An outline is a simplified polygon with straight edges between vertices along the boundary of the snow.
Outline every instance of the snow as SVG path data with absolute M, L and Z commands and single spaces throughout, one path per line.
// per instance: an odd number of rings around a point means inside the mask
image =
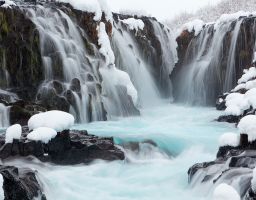
M 105 57 L 106 65 L 114 64 L 115 62 L 115 57 L 113 51 L 111 47 L 109 38 L 106 32 L 105 25 L 103 22 L 101 22 L 98 27 L 98 44 L 101 46 L 99 52 Z
M 239 144 L 240 136 L 238 134 L 234 133 L 226 133 L 222 135 L 219 139 L 219 147 L 227 146 L 231 146 L 234 147 L 239 146 Z
M 16 5 L 13 1 L 9 0 L 5 0 L 5 2 L 1 7 L 7 8 L 11 8 L 11 6 L 16 6 Z
M 250 108 L 250 106 L 249 102 L 247 98 L 245 98 L 245 95 L 238 93 L 230 93 L 226 98 L 226 107 L 225 114 L 228 115 L 233 115 L 238 116 L 243 114 L 244 110 L 246 110 Z
M 137 104 L 138 96 L 137 90 L 135 88 L 128 74 L 125 72 L 118 69 L 113 65 L 112 66 L 103 68 L 100 68 L 100 72 L 103 77 L 103 80 L 111 80 L 111 83 L 115 85 L 115 86 L 120 85 L 124 86 L 127 90 L 127 94 L 131 97 L 134 104 L 135 105 Z
M 112 13 L 107 4 L 105 0 L 57 0 L 57 1 L 65 3 L 68 3 L 73 6 L 73 8 L 87 12 L 93 13 L 95 14 L 94 19 L 96 21 L 100 21 L 102 16 L 102 12 L 104 12 L 107 20 L 113 21 L 112 20 Z
M 244 73 L 242 77 L 238 80 L 238 84 L 244 83 L 250 80 L 251 79 L 255 78 L 256 76 L 256 68 L 254 67 L 250 67 L 252 68 L 246 69 L 245 68 Z
M 223 183 L 219 185 L 215 188 L 213 195 L 213 200 L 240 200 L 240 197 L 236 190 L 232 187 L 224 183 Z
M 252 13 L 249 12 L 239 11 L 238 12 L 230 14 L 225 14 L 221 15 L 219 19 L 216 21 L 215 26 L 214 24 L 215 29 L 221 24 L 232 21 L 237 20 L 239 17 L 248 16 Z
M 144 22 L 140 19 L 130 18 L 122 20 L 121 20 L 123 23 L 127 25 L 130 30 L 135 30 L 137 32 L 139 30 L 143 30 L 145 25 L 144 26 Z
M 12 143 L 13 141 L 13 139 L 15 139 L 19 140 L 21 137 L 22 132 L 22 128 L 21 125 L 17 124 L 13 125 L 8 128 L 7 127 L 5 138 L 5 143 Z
M 51 139 L 55 138 L 57 134 L 56 130 L 52 129 L 53 128 L 44 127 L 40 127 L 35 129 L 27 135 L 27 139 L 36 141 L 40 141 L 44 143 L 48 143 Z
M 251 181 L 251 187 L 254 193 L 256 193 L 256 166 L 253 171 L 253 177 Z
M 255 109 L 256 109 L 256 88 L 255 88 L 248 90 L 245 94 L 245 96 L 248 100 L 249 104 Z
M 240 120 L 240 121 L 238 125 L 238 128 L 241 134 L 247 134 L 248 136 L 249 143 L 250 142 L 251 142 L 255 140 L 256 140 L 256 116 L 254 115 L 248 115 L 244 117 Z
M 2 174 L 0 174 L 0 199 L 3 200 L 4 200 L 4 193 L 3 186 L 4 180 Z
M 183 25 L 181 29 L 182 29 L 180 33 L 185 30 L 188 30 L 190 32 L 195 31 L 195 36 L 196 36 L 200 33 L 202 29 L 205 24 L 202 20 L 196 19 Z
M 74 125 L 74 123 L 75 119 L 74 119 L 73 115 L 70 114 L 62 111 L 52 110 L 54 111 L 50 111 L 41 113 L 34 115 L 29 119 L 28 124 L 29 130 L 33 130 L 37 128 L 44 127 L 52 128 L 53 129 L 59 132 L 69 129 L 70 127 Z

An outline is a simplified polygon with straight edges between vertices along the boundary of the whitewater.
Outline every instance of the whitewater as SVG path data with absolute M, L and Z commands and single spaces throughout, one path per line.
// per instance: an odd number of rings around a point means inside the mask
M 215 122 L 214 119 L 220 115 L 220 111 L 216 111 L 214 107 L 193 107 L 181 104 L 171 104 L 168 102 L 163 102 L 159 105 L 154 107 L 142 109 L 140 117 L 120 118 L 113 121 L 97 122 L 75 125 L 73 129 L 87 130 L 90 134 L 94 134 L 100 136 L 113 136 L 116 143 L 120 145 L 125 142 L 150 140 L 157 144 L 157 147 L 149 144 L 140 144 L 140 151 L 133 151 L 125 149 L 127 159 L 123 161 L 108 162 L 98 161 L 88 165 L 66 166 L 56 166 L 51 164 L 47 164 L 34 160 L 22 160 L 8 161 L 7 164 L 23 167 L 28 167 L 38 171 L 38 178 L 42 185 L 48 200 L 60 199 L 65 200 L 80 200 L 91 199 L 100 200 L 104 199 L 109 200 L 144 200 L 159 199 L 163 200 L 172 199 L 178 200 L 193 199 L 197 200 L 202 199 L 211 199 L 211 195 L 213 188 L 201 188 L 197 186 L 195 189 L 188 185 L 188 181 L 187 170 L 195 163 L 213 160 L 218 147 L 218 140 L 219 136 L 226 132 L 236 132 L 235 126 L 231 124 Z

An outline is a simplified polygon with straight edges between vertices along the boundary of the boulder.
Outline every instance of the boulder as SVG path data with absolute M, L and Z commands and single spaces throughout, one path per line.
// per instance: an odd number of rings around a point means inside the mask
M 90 135 L 86 131 L 68 130 L 63 131 L 58 133 L 56 137 L 51 140 L 48 144 L 45 144 L 40 141 L 32 141 L 25 139 L 28 132 L 27 128 L 23 128 L 23 132 L 21 140 L 14 140 L 12 144 L 10 143 L 4 144 L 4 136 L 0 136 L 0 158 L 4 160 L 16 157 L 20 157 L 33 156 L 37 158 L 43 162 L 50 162 L 55 164 L 66 165 L 71 165 L 75 164 L 88 163 L 96 159 L 100 159 L 108 161 L 120 160 L 124 160 L 125 157 L 123 152 L 117 147 L 114 144 L 113 138 L 107 138 Z

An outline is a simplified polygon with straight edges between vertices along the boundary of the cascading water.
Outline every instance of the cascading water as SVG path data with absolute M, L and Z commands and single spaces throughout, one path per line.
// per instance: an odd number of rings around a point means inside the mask
M 97 62 L 90 57 L 83 45 L 84 43 L 81 37 L 81 34 L 76 26 L 72 21 L 69 16 L 60 10 L 52 8 L 45 8 L 37 6 L 36 9 L 29 9 L 29 15 L 30 17 L 36 25 L 40 35 L 41 52 L 45 70 L 45 80 L 38 92 L 40 94 L 45 94 L 52 90 L 52 80 L 59 80 L 63 82 L 64 91 L 60 91 L 60 96 L 66 97 L 67 96 L 71 96 L 71 106 L 70 111 L 76 115 L 76 119 L 80 122 L 86 122 L 98 120 L 103 120 L 103 112 L 99 88 L 98 75 L 94 73 L 97 69 Z
M 9 107 L 5 106 L 4 104 L 0 103 L 0 128 L 3 127 L 8 127 L 9 125 Z
M 130 76 L 135 86 L 138 91 L 139 99 L 139 105 L 144 106 L 155 104 L 160 101 L 160 95 L 156 85 L 149 70 L 150 66 L 146 63 L 142 57 L 139 52 L 140 52 L 137 45 L 132 37 L 129 32 L 122 28 L 121 24 L 116 24 L 117 27 L 113 30 L 113 34 L 112 41 L 113 49 L 116 56 L 116 65 L 122 70 L 126 71 Z
M 254 33 L 256 32 L 255 28 L 245 26 L 249 18 L 241 17 L 236 19 L 225 21 L 220 21 L 215 24 L 209 24 L 204 27 L 198 36 L 195 36 L 191 41 L 186 51 L 185 57 L 180 70 L 174 80 L 176 95 L 175 94 L 177 100 L 194 104 L 213 104 L 218 95 L 231 90 L 234 86 L 239 76 L 241 75 L 244 68 L 249 67 L 252 55 L 253 54 L 251 45 L 254 44 L 255 40 Z M 244 33 L 250 33 L 249 36 Z
M 158 39 L 160 41 L 162 54 L 161 59 L 162 63 L 160 67 L 160 75 L 159 79 L 161 87 L 162 88 L 164 88 L 163 96 L 166 97 L 172 97 L 172 84 L 170 80 L 170 77 L 176 62 L 178 61 L 177 53 L 176 48 L 177 48 L 177 44 L 174 36 L 168 28 L 153 20 L 151 20 L 154 30 L 154 32 Z

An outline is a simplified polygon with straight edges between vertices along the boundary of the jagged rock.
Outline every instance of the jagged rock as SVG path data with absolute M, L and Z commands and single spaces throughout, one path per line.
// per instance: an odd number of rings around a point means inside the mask
M 29 169 L 18 168 L 11 166 L 0 166 L 0 173 L 3 177 L 4 181 L 3 183 L 3 187 L 5 198 L 5 200 L 32 200 L 36 198 L 39 200 L 46 200 L 46 198 L 36 178 L 36 176 L 35 172 Z
M 47 144 L 45 144 L 39 141 L 30 141 L 25 138 L 28 133 L 26 128 L 23 128 L 23 136 L 21 140 L 14 140 L 12 144 L 9 143 L 5 144 L 3 135 L 0 138 L 0 158 L 4 160 L 6 159 L 10 159 L 13 157 L 20 157 L 33 156 L 44 162 L 51 162 L 56 164 L 65 165 L 71 165 L 75 164 L 88 163 L 96 159 L 100 159 L 109 161 L 118 160 L 124 160 L 124 153 L 118 148 L 114 145 L 113 138 L 103 138 L 88 134 L 87 131 L 68 130 L 61 132 Z

